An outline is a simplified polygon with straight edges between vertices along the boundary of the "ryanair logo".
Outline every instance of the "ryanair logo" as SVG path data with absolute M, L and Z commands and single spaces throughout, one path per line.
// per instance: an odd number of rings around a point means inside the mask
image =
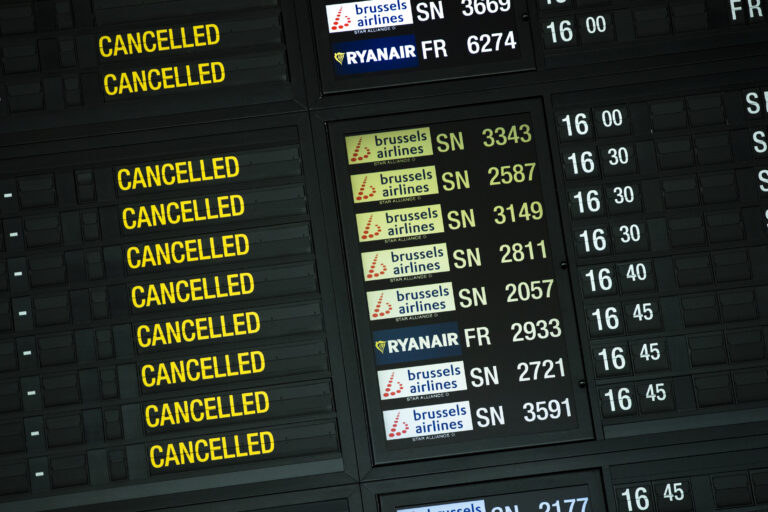
M 373 331 L 376 364 L 379 366 L 444 358 L 460 357 L 462 353 L 461 341 L 457 322 L 443 322 L 402 328 Z
M 416 51 L 415 35 L 405 35 L 334 43 L 332 49 L 335 73 L 341 76 L 395 70 L 418 67 L 419 61 Z

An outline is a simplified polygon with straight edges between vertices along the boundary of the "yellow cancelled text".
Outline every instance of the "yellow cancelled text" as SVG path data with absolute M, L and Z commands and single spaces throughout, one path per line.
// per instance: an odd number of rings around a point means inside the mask
M 240 194 L 218 196 L 214 198 L 193 199 L 132 207 L 127 207 L 122 210 L 122 222 L 125 230 L 134 230 L 144 228 L 183 224 L 235 217 L 243 215 L 245 208 L 244 199 Z
M 170 66 L 159 68 L 141 69 L 122 72 L 105 74 L 103 80 L 104 91 L 109 96 L 119 96 L 123 95 L 192 87 L 207 86 L 222 83 L 226 78 L 226 72 L 224 64 L 218 61 L 194 63 L 183 66 Z
M 129 246 L 126 250 L 126 259 L 129 268 L 133 270 L 144 268 L 166 266 L 176 264 L 192 263 L 231 258 L 242 256 L 248 254 L 250 250 L 249 238 L 244 234 L 232 234 L 220 236 L 156 243 L 143 246 Z
M 261 373 L 265 368 L 265 358 L 261 351 L 256 350 L 230 354 L 223 354 L 185 359 L 177 361 L 150 363 L 142 365 L 140 370 L 142 383 L 145 388 L 153 388 L 161 386 L 228 378 Z
M 153 468 L 160 469 L 257 456 L 272 453 L 276 447 L 273 434 L 267 431 L 199 439 L 192 441 L 185 441 L 152 445 L 149 450 L 150 462 Z
M 250 391 L 237 393 L 155 404 L 149 404 L 145 406 L 144 411 L 145 422 L 148 428 L 153 429 L 165 427 L 235 418 L 263 414 L 269 410 L 269 398 L 267 393 L 263 391 Z
M 122 168 L 117 171 L 117 183 L 120 190 L 127 191 L 206 182 L 233 178 L 239 175 L 240 171 L 239 162 L 236 156 L 223 156 L 211 158 L 209 163 L 206 159 L 159 163 L 129 168 Z
M 168 305 L 220 299 L 251 294 L 255 290 L 253 274 L 249 273 L 235 273 L 224 276 L 203 277 L 166 282 L 137 285 L 131 287 L 131 298 L 134 308 L 139 309 Z
M 142 324 L 136 327 L 136 337 L 138 345 L 142 348 L 147 348 L 200 341 L 218 340 L 257 333 L 260 329 L 260 317 L 255 311 L 236 313 L 185 319 L 160 323 L 152 325 Z
M 185 49 L 217 45 L 220 41 L 220 28 L 215 24 L 201 24 L 190 27 L 174 27 L 111 35 L 103 35 L 99 37 L 99 52 L 102 57 L 107 58 Z

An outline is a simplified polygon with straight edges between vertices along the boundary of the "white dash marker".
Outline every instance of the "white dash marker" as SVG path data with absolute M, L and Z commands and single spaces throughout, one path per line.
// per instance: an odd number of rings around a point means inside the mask
M 23 272 L 21 271 L 17 271 L 13 273 L 14 277 L 21 277 L 23 274 Z
M 27 311 L 25 310 L 21 311 L 19 311 L 18 316 L 22 317 L 27 316 Z
M 28 397 L 29 396 L 33 396 L 36 395 L 36 391 L 35 390 L 31 390 L 27 392 Z
M 40 435 L 40 432 L 38 431 L 32 431 L 30 434 L 31 437 L 36 437 Z
M 28 350 L 24 351 L 23 352 L 23 356 L 30 356 L 32 355 L 32 351 Z
M 35 473 L 35 477 L 42 477 L 44 476 L 44 472 L 40 471 L 39 471 Z
M 18 237 L 18 232 L 13 232 L 9 233 L 9 235 L 11 238 Z
M 13 197 L 13 194 L 11 193 L 4 193 L 3 197 L 5 198 L 9 198 Z

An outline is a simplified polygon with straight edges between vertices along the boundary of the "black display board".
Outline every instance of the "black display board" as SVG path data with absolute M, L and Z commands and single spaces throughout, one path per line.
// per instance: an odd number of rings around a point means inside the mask
M 768 504 L 768 4 L 765 0 L 228 0 L 9 0 L 0 5 L 0 510 L 129 511 L 410 512 L 763 511 Z
M 578 384 L 583 378 L 566 274 L 567 267 L 555 200 L 551 166 L 539 140 L 545 132 L 540 106 L 533 101 L 468 109 L 444 110 L 424 115 L 402 116 L 331 125 L 335 170 L 345 238 L 358 241 L 346 247 L 357 328 L 376 461 L 388 462 L 406 458 L 444 455 L 482 449 L 484 440 L 499 438 L 493 445 L 515 447 L 588 438 L 592 435 L 585 394 Z

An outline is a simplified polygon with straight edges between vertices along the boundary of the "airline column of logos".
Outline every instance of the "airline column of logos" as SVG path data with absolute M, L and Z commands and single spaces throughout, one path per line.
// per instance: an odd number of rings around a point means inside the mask
M 376 461 L 464 452 L 470 449 L 496 449 L 588 438 L 592 436 L 584 390 L 577 385 L 582 375 L 565 261 L 549 162 L 542 152 L 548 146 L 537 103 L 517 103 L 470 109 L 457 109 L 331 125 L 331 132 L 357 326 Z
M 394 84 L 529 70 L 534 68 L 527 3 L 519 0 L 475 0 L 418 2 L 413 0 L 358 0 L 344 3 L 329 1 L 312 5 L 323 91 L 330 92 L 378 87 Z
M 768 103 L 765 85 L 747 85 L 722 91 L 679 85 L 669 88 L 666 95 L 649 98 L 647 92 L 635 89 L 603 91 L 601 102 L 585 105 L 581 94 L 555 100 L 554 122 L 560 139 L 559 151 L 573 247 L 579 264 L 574 276 L 583 299 L 582 322 L 590 341 L 589 350 L 606 437 L 634 435 L 641 431 L 633 423 L 644 420 L 643 432 L 659 432 L 693 427 L 678 417 L 696 416 L 696 427 L 765 420 L 768 397 L 768 272 L 766 268 L 768 228 L 766 209 L 768 174 L 764 169 L 768 143 L 765 120 Z
M 3 162 L 3 169 L 26 169 L 23 175 L 4 174 L 0 179 L 5 283 L 10 283 L 0 350 L 4 353 L 0 429 L 5 439 L 0 492 L 7 501 L 57 491 L 92 490 L 182 472 L 227 471 L 222 466 L 237 464 L 242 478 L 252 470 L 312 461 L 313 471 L 330 472 L 338 464 L 339 444 L 302 153 L 295 120 L 284 120 L 268 128 L 241 123 L 173 129 L 156 142 L 115 147 L 121 136 L 72 141 L 74 147 L 95 148 L 36 156 L 33 147 L 17 150 L 30 153 Z

